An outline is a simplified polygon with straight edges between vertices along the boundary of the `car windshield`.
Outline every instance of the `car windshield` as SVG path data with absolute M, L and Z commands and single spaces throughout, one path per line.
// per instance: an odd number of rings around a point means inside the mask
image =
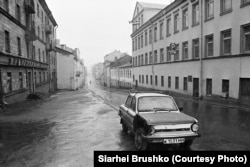
M 176 105 L 175 105 L 174 101 L 171 97 L 163 96 L 148 96 L 146 97 L 140 97 L 138 100 L 138 112 L 142 112 L 159 111 L 176 111 L 177 109 Z

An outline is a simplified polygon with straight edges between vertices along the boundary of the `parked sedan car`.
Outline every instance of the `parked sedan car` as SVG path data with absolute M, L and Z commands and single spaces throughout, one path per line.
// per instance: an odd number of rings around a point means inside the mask
M 129 130 L 134 133 L 134 141 L 135 147 L 139 150 L 146 150 L 149 143 L 176 144 L 180 145 L 180 146 L 185 148 L 190 146 L 195 138 L 199 136 L 198 130 L 199 128 L 198 121 L 194 118 L 182 112 L 182 108 L 178 108 L 177 104 L 171 96 L 159 93 L 151 93 L 139 92 L 137 93 L 130 93 L 125 103 L 125 104 L 120 105 L 119 110 L 120 122 L 122 126 L 123 131 L 126 132 Z

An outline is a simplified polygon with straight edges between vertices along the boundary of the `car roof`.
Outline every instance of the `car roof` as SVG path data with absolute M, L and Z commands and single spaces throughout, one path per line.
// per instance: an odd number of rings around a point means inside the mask
M 172 97 L 170 96 L 165 94 L 159 93 L 145 92 L 140 92 L 138 93 L 130 93 L 131 96 L 135 96 L 136 98 L 143 97 L 155 96 L 164 97 L 162 96 L 168 97 Z

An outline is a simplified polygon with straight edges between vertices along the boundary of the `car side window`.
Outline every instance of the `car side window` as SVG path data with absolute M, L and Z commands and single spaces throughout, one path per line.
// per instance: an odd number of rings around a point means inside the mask
M 125 104 L 126 107 L 129 108 L 131 103 L 131 98 L 132 100 L 131 96 L 128 96 L 128 97 Z
M 134 98 L 132 98 L 132 100 L 130 108 L 134 111 L 135 111 L 136 107 L 136 99 Z

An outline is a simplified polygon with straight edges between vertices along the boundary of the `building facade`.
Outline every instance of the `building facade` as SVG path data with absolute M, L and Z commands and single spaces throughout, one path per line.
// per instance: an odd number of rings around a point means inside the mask
M 206 0 L 202 1 L 194 0 L 175 0 L 143 24 L 137 29 L 132 32 L 133 58 L 133 84 L 140 87 L 171 91 L 196 97 L 202 97 L 207 98 L 215 96 L 229 98 L 246 104 L 250 102 L 250 65 L 249 67 L 250 59 L 250 0 L 244 0 L 235 1 L 231 0 Z M 136 24 L 135 18 L 139 16 L 134 16 L 132 20 L 132 24 Z M 143 10 L 137 13 L 143 14 Z
M 80 53 L 79 49 L 74 49 L 70 48 L 65 45 L 59 45 L 59 43 L 56 47 L 57 51 L 56 57 L 57 63 L 56 62 L 57 66 L 56 72 L 57 70 L 57 88 L 60 89 L 73 90 L 77 90 L 84 87 L 85 85 L 86 77 L 86 73 L 84 63 L 84 61 L 80 59 Z
M 115 61 L 125 55 L 127 54 L 125 53 L 123 53 L 119 51 L 116 50 L 104 56 L 104 70 L 103 68 L 104 73 L 103 77 L 104 77 L 103 81 L 103 85 L 106 87 L 110 87 L 111 85 L 111 68 L 110 68 L 114 63 Z
M 111 74 L 111 87 L 122 88 L 132 88 L 132 60 L 131 56 L 127 55 L 124 56 L 118 59 L 110 66 Z
M 46 3 L 45 0 L 21 0 L 17 1 L 11 0 L 0 0 L 0 63 L 1 77 L 0 81 L 1 89 L 1 100 L 5 100 L 9 103 L 17 102 L 26 98 L 28 94 L 38 92 L 46 93 L 55 89 L 56 89 L 55 84 L 56 73 L 55 68 L 55 55 L 54 42 L 56 33 L 55 28 L 57 24 Z

